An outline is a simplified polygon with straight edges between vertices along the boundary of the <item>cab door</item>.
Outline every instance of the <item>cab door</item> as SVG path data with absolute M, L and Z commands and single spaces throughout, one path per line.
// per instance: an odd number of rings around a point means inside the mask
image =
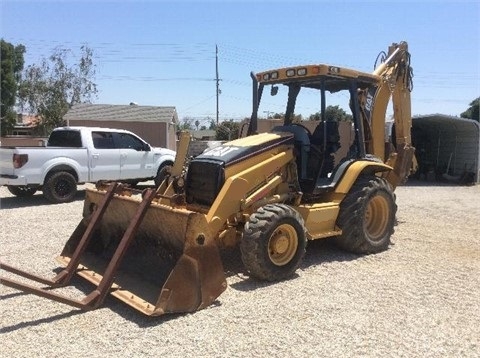
M 90 177 L 91 181 L 106 180 L 118 180 L 120 177 L 120 150 L 116 147 L 114 139 L 114 132 L 93 131 L 92 136 L 93 148 L 90 153 Z
M 115 142 L 120 152 L 120 179 L 132 179 L 153 177 L 154 166 L 153 157 L 150 146 L 138 137 L 132 134 L 119 132 L 121 133 L 115 133 Z

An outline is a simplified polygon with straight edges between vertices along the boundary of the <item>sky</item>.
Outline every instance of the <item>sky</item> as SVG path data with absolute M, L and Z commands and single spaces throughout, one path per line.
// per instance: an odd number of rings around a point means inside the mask
M 38 64 L 58 47 L 72 50 L 72 64 L 83 44 L 93 49 L 98 95 L 93 103 L 106 104 L 128 104 L 133 101 L 139 105 L 175 106 L 180 119 L 187 117 L 207 123 L 216 116 L 216 47 L 218 48 L 219 107 L 219 120 L 249 118 L 252 109 L 250 72 L 304 64 L 325 63 L 371 72 L 377 55 L 393 42 L 408 41 L 413 73 L 412 115 L 440 113 L 457 116 L 468 108 L 471 101 L 480 96 L 480 1 L 334 1 L 259 0 L 255 1 L 136 1 L 130 0 L 118 1 L 46 1 L 0 0 L 0 34 L 5 41 L 26 46 L 25 65 Z M 318 111 L 316 96 L 297 108 L 305 117 Z M 284 112 L 284 107 L 269 98 L 264 98 L 263 113 Z

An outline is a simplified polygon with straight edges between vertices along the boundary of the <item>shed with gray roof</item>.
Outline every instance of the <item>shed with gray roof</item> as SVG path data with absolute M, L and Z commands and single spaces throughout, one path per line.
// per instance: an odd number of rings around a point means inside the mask
M 431 115 L 421 115 L 412 117 L 412 142 L 416 149 L 416 157 L 419 163 L 418 176 L 427 176 L 429 173 L 433 175 L 439 180 L 446 180 L 459 182 L 461 184 L 480 183 L 480 125 L 478 121 L 458 117 L 439 114 L 433 114 Z
M 178 118 L 176 108 L 172 106 L 143 106 L 134 104 L 128 105 L 86 104 L 79 104 L 72 107 L 64 117 L 67 125 L 76 126 L 99 127 L 125 129 L 135 133 L 154 146 L 158 146 L 176 150 L 176 133 L 175 126 L 178 122 Z

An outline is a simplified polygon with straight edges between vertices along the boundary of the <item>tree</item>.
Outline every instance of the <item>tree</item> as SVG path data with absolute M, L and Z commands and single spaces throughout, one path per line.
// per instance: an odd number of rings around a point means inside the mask
M 184 117 L 183 119 L 182 117 L 181 123 L 179 126 L 179 130 L 193 130 L 193 126 L 194 120 L 192 117 Z
M 73 105 L 81 103 L 90 103 L 97 93 L 97 85 L 93 82 L 95 75 L 95 66 L 93 62 L 93 51 L 85 45 L 80 48 L 81 55 L 77 64 L 69 65 L 69 56 L 73 54 L 68 49 L 57 48 L 48 59 L 43 59 L 40 65 L 30 65 L 25 69 L 19 90 L 19 98 L 21 103 L 30 113 L 40 115 L 40 126 L 45 135 L 54 128 L 65 124 L 63 118 L 66 113 Z
M 337 105 L 334 106 L 330 105 L 325 108 L 326 119 L 332 121 L 352 121 L 352 115 L 347 113 L 341 108 Z M 317 112 L 309 116 L 309 120 L 317 120 L 317 121 L 321 120 L 321 112 Z
M 237 139 L 239 134 L 239 123 L 232 120 L 228 120 L 228 121 L 221 122 L 216 128 L 216 134 L 215 139 L 218 140 L 230 140 Z
M 215 121 L 214 119 L 210 119 L 209 124 L 208 130 L 209 129 L 210 130 L 215 130 L 217 126 Z
M 1 39 L 0 42 L 1 52 L 0 56 L 1 62 L 1 72 L 0 76 L 1 80 L 1 87 L 0 91 L 1 95 L 0 110 L 0 115 L 1 121 L 0 125 L 1 129 L 1 134 L 4 135 L 16 124 L 17 116 L 14 107 L 16 103 L 16 99 L 18 87 L 18 83 L 21 78 L 21 71 L 23 71 L 25 47 L 21 45 L 16 46 Z
M 460 114 L 461 117 L 464 118 L 472 119 L 480 122 L 480 114 L 479 110 L 480 102 L 480 97 L 479 97 L 475 99 L 469 104 L 470 106 L 466 111 Z

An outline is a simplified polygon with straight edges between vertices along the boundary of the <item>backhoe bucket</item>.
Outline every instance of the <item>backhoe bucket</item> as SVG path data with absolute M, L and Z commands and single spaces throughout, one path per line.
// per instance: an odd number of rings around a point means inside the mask
M 110 262 L 117 260 L 118 251 L 124 251 L 113 277 L 110 293 L 114 296 L 147 315 L 157 316 L 165 313 L 192 312 L 209 306 L 227 287 L 218 247 L 210 232 L 205 216 L 199 213 L 162 204 L 154 200 L 150 204 L 138 226 L 134 231 L 132 239 L 125 250 L 119 247 L 124 244 L 122 238 L 135 216 L 143 199 L 140 193 L 134 196 L 131 192 L 126 195 L 122 193 L 114 195 L 94 230 L 88 244 L 79 261 L 77 274 L 101 288 L 101 282 L 104 275 L 110 275 Z M 87 230 L 90 219 L 98 208 L 105 192 L 101 190 L 87 189 L 84 207 L 84 218 L 69 239 L 57 260 L 64 265 L 68 265 Z

